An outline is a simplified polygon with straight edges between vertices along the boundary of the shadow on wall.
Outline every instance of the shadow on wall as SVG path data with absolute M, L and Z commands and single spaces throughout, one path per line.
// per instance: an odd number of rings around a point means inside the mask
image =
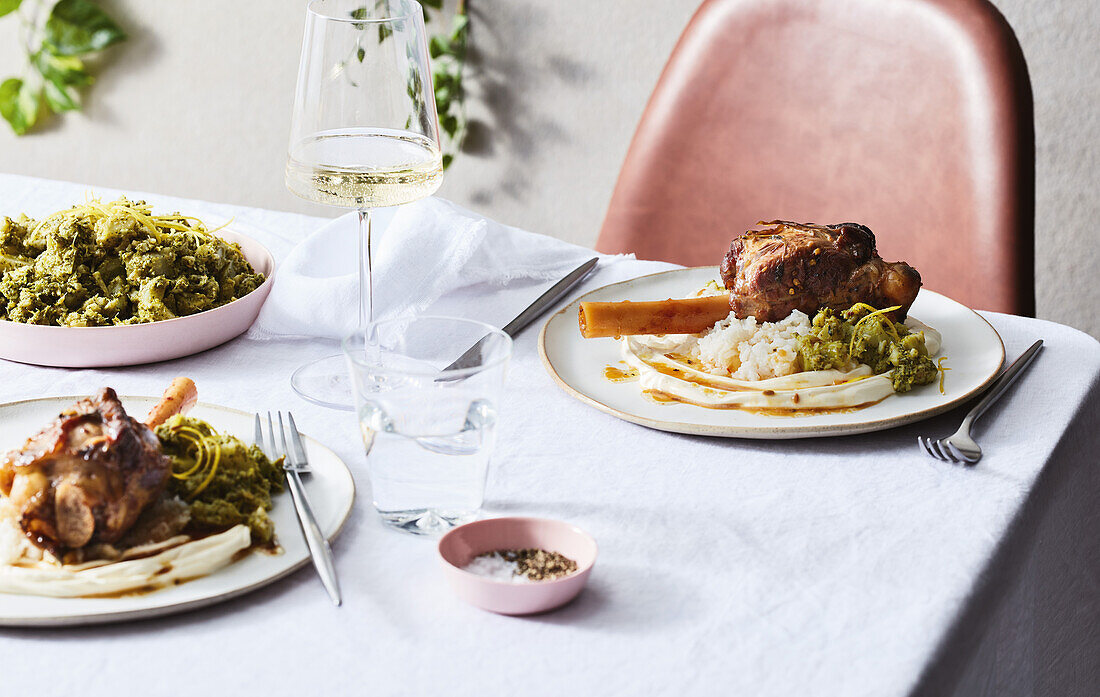
M 99 0 L 103 10 L 116 20 L 127 34 L 127 40 L 112 49 L 94 55 L 88 59 L 88 64 L 101 90 L 110 90 L 115 80 L 142 80 L 141 74 L 153 66 L 161 49 L 157 36 L 158 28 L 141 25 L 125 3 L 118 0 Z M 96 100 L 97 91 L 94 87 L 86 94 L 85 109 L 91 118 L 114 125 L 118 123 L 109 105 L 110 99 Z
M 513 199 L 522 199 L 529 189 L 527 173 L 541 154 L 570 141 L 566 127 L 551 113 L 534 110 L 535 93 L 551 91 L 556 87 L 590 85 L 595 78 L 594 70 L 570 57 L 554 53 L 538 53 L 535 47 L 545 43 L 545 33 L 538 31 L 549 23 L 549 12 L 526 4 L 496 3 L 492 11 L 481 11 L 475 3 L 471 8 L 471 49 L 468 57 L 466 82 L 470 86 L 467 104 L 472 109 L 462 153 L 477 157 L 495 157 L 506 164 L 495 182 L 488 182 L 472 191 L 469 198 L 473 204 L 487 205 L 498 191 Z

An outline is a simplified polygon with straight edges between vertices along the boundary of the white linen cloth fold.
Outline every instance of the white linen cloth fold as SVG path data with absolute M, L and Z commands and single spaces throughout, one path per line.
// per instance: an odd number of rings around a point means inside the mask
M 531 286 L 558 279 L 595 254 L 592 250 L 494 222 L 443 199 L 429 198 L 399 208 L 379 209 L 372 214 L 374 319 L 384 319 L 405 314 L 443 314 L 471 317 L 500 326 L 539 295 Z M 290 252 L 278 270 L 270 297 L 249 336 L 253 338 L 293 335 L 339 339 L 355 330 L 358 322 L 359 284 L 359 236 L 358 213 L 350 213 L 321 228 Z M 605 265 L 630 257 L 602 256 Z

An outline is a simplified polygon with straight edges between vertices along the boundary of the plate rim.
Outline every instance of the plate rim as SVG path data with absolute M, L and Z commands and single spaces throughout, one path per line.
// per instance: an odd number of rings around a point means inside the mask
M 0 627 L 65 627 L 106 624 L 147 619 L 181 613 L 210 606 L 242 596 L 272 584 L 292 574 L 311 563 L 311 557 L 308 553 L 305 558 L 298 561 L 283 570 L 252 583 L 217 594 L 171 604 L 130 610 L 83 613 L 71 615 L 24 617 L 15 618 L 0 616 Z M 325 537 L 330 543 L 342 533 L 352 513 L 358 495 L 353 474 L 345 462 L 330 448 L 308 434 L 302 433 L 302 437 L 328 453 L 339 463 L 350 487 L 350 497 L 348 505 L 332 534 Z M 0 403 L 0 409 L 38 402 L 73 400 L 85 399 L 88 395 L 59 395 L 24 399 Z M 208 402 L 198 401 L 195 405 L 247 417 L 253 416 L 251 412 Z M 120 401 L 143 399 L 156 401 L 161 398 L 144 395 L 119 395 Z M 16 597 L 20 594 L 1 594 Z M 148 596 L 155 596 L 155 591 Z
M 966 393 L 946 403 L 918 411 L 856 424 L 824 426 L 800 425 L 746 427 L 740 426 L 719 426 L 679 421 L 665 421 L 627 412 L 603 403 L 573 387 L 560 376 L 546 350 L 546 334 L 551 323 L 592 295 L 610 288 L 657 276 L 718 268 L 714 266 L 697 266 L 663 270 L 603 285 L 574 299 L 544 322 L 537 340 L 538 352 L 544 368 L 558 386 L 568 395 L 605 413 L 625 421 L 653 429 L 667 432 L 703 436 L 771 440 L 842 436 L 885 430 L 927 419 L 951 410 L 984 390 L 1000 373 L 1004 366 L 1006 355 L 1003 340 L 990 322 L 972 309 L 942 294 L 925 288 L 920 290 L 957 304 L 979 319 L 992 331 L 1000 346 L 1000 359 L 997 369 L 979 385 Z

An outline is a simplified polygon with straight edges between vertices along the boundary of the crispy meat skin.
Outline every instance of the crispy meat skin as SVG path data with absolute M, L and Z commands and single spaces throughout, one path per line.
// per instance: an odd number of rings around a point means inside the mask
M 104 388 L 95 397 L 81 400 L 60 414 L 52 423 L 30 439 L 19 449 L 0 457 L 0 492 L 9 497 L 23 531 L 35 544 L 56 554 L 92 543 L 111 543 L 120 539 L 133 524 L 141 512 L 163 492 L 170 475 L 170 460 L 162 454 L 157 438 L 147 426 L 128 416 L 112 389 Z
M 905 317 L 921 286 L 920 273 L 904 262 L 887 263 L 877 255 L 874 234 L 865 226 L 854 223 L 830 225 L 801 224 L 784 221 L 761 223 L 772 227 L 762 230 L 751 230 L 734 239 L 721 267 L 721 276 L 730 294 L 731 308 L 739 318 L 753 316 L 759 321 L 776 321 L 784 318 L 796 309 L 811 315 L 821 308 L 847 309 L 857 302 L 864 302 L 879 309 L 897 305 L 902 306 L 894 315 L 899 321 Z

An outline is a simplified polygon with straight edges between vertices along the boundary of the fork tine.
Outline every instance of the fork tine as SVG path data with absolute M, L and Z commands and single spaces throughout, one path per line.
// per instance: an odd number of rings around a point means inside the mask
M 261 422 L 259 413 L 254 413 L 254 437 L 253 442 L 263 450 L 266 452 L 263 445 L 263 436 Z
M 283 454 L 289 457 L 289 450 L 287 446 L 286 434 L 282 412 L 280 411 L 278 414 L 279 426 L 280 440 Z
M 943 460 L 956 463 L 960 461 L 958 459 L 955 455 L 948 447 L 946 443 L 942 440 L 936 440 L 933 444 L 937 451 L 941 453 Z
M 977 458 L 972 458 L 962 451 L 949 441 L 945 441 L 945 446 L 953 455 L 957 456 L 958 460 L 965 463 L 970 464 L 977 462 Z
M 927 438 L 928 447 L 933 453 L 936 458 L 942 461 L 949 461 L 949 459 L 943 452 L 939 446 L 939 441 L 935 439 Z
M 933 449 L 931 446 L 930 439 L 922 436 L 918 436 L 918 442 L 919 444 L 926 454 L 936 459 L 942 459 Z
M 945 453 L 949 454 L 953 461 L 960 462 L 965 462 L 966 458 L 960 452 L 950 441 L 945 439 L 941 442 L 941 446 Z
M 292 413 L 288 412 L 287 416 L 289 424 L 291 439 L 291 443 L 294 449 L 294 459 L 296 465 L 304 465 L 307 461 L 305 451 L 295 422 Z
M 273 460 L 277 459 L 276 448 L 271 414 L 270 410 L 267 414 L 267 420 L 265 436 L 266 453 L 269 459 Z
M 935 453 L 937 458 L 944 462 L 950 461 L 950 459 L 940 446 L 939 440 L 937 439 L 928 438 L 928 444 L 931 450 Z

